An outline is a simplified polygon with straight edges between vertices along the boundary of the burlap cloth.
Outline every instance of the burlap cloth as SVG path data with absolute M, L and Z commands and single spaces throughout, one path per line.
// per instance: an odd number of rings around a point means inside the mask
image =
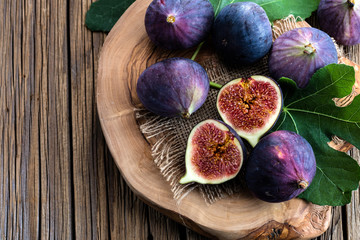
M 152 145 L 151 149 L 153 159 L 160 172 L 169 183 L 175 200 L 180 201 L 191 191 L 200 191 L 206 203 L 211 204 L 217 200 L 243 191 L 245 185 L 243 181 L 243 172 L 241 171 L 236 178 L 222 184 L 210 185 L 205 185 L 196 183 L 180 184 L 179 180 L 185 173 L 185 154 L 188 137 L 194 126 L 200 122 L 207 119 L 221 119 L 216 108 L 216 99 L 218 90 L 214 89 L 210 89 L 207 99 L 203 106 L 188 119 L 176 118 L 166 118 L 155 115 L 144 109 L 136 109 L 136 117 L 139 121 L 140 130 Z M 254 75 L 262 75 L 269 76 L 267 56 L 266 56 L 254 65 L 250 66 L 229 66 L 217 58 L 212 58 L 200 63 L 207 72 L 210 80 L 216 83 L 223 84 L 231 80 L 242 77 L 248 77 Z M 296 20 L 293 16 L 289 16 L 276 24 L 273 28 L 273 37 L 276 38 L 286 31 L 296 28 Z

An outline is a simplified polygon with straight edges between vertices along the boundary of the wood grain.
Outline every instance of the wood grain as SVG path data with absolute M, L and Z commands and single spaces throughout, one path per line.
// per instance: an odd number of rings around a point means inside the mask
M 92 0 L 73 1 L 45 0 L 1 0 L 0 5 L 0 163 L 0 239 L 178 239 L 201 240 L 208 239 L 174 221 L 141 201 L 130 189 L 119 172 L 105 142 L 97 114 L 95 93 L 98 87 L 96 81 L 98 60 L 106 35 L 102 33 L 91 33 L 85 26 L 85 14 Z M 345 207 L 335 208 L 330 228 L 317 240 L 359 239 L 359 191 L 355 191 L 352 203 Z M 347 57 L 360 64 L 360 47 L 356 46 L 344 48 Z M 360 160 L 359 153 L 352 150 L 350 154 Z
M 21 1 L 1 1 L 3 25 L 1 29 L 2 43 L 1 50 L 6 53 L 2 57 L 1 64 L 3 76 L 1 80 L 1 127 L 1 140 L 2 144 L 1 157 L 3 163 L 1 181 L 1 197 L 2 208 L 0 234 L 3 239 L 21 239 L 30 237 L 37 238 L 41 236 L 45 238 L 71 238 L 72 234 L 71 220 L 72 216 L 70 157 L 70 140 L 69 131 L 70 127 L 68 106 L 69 102 L 67 87 L 68 82 L 67 73 L 68 66 L 67 47 L 67 25 L 65 20 L 66 16 L 67 5 L 55 1 L 51 2 Z M 50 13 L 54 18 L 49 18 Z
M 275 234 L 278 239 L 288 239 L 296 237 L 310 238 L 320 234 L 327 228 L 329 217 L 328 213 L 330 209 L 318 208 L 314 205 L 308 205 L 304 202 L 290 201 L 288 205 L 265 204 L 247 195 L 221 200 L 210 207 L 205 205 L 203 200 L 198 193 L 192 192 L 179 204 L 175 203 L 167 183 L 159 175 L 159 170 L 154 168 L 148 143 L 139 132 L 134 115 L 134 109 L 138 102 L 135 91 L 136 81 L 141 72 L 148 66 L 159 60 L 173 55 L 160 50 L 149 42 L 144 28 L 143 21 L 137 21 L 138 16 L 143 16 L 149 1 L 137 1 L 123 16 L 115 26 L 107 38 L 102 51 L 99 63 L 97 102 L 100 119 L 106 139 L 115 161 L 128 184 L 145 202 L 161 210 L 178 221 L 204 234 L 226 239 L 271 237 Z M 317 219 L 318 222 L 307 224 L 309 219 Z M 143 182 L 151 182 L 151 184 L 144 185 Z M 133 28 L 127 28 L 130 22 Z M 314 218 L 318 213 L 320 218 Z M 201 64 L 201 55 L 198 60 Z M 274 233 L 274 228 L 278 231 Z

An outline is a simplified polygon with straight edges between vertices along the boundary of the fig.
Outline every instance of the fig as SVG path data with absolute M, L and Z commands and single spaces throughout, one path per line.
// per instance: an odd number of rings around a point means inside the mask
M 205 39 L 211 30 L 214 18 L 214 11 L 211 3 L 207 0 L 153 0 L 148 7 L 145 16 L 145 25 L 146 31 L 150 39 L 157 45 L 170 50 L 190 48 L 197 45 Z
M 257 143 L 262 135 L 269 131 L 276 122 L 282 110 L 283 102 L 283 97 L 281 89 L 277 83 L 272 78 L 256 75 L 249 78 L 241 78 L 233 80 L 224 85 L 220 90 L 217 97 L 217 109 L 223 121 L 232 127 L 237 133 L 241 137 L 245 139 L 254 147 Z
M 263 8 L 257 4 L 252 2 L 236 2 L 226 6 L 220 11 L 215 20 L 212 31 L 213 43 L 215 49 L 224 60 L 242 64 L 251 64 L 257 61 L 266 55 L 270 50 L 272 43 L 272 31 L 270 22 Z
M 294 80 L 299 88 L 305 88 L 308 84 L 313 74 L 319 69 L 329 64 L 338 62 L 338 59 L 336 47 L 333 41 L 328 34 L 318 29 L 310 27 L 306 27 L 302 28 L 298 28 L 285 32 L 274 41 L 272 49 L 270 52 L 269 61 L 269 71 L 271 76 L 276 80 L 282 77 L 286 77 Z
M 233 129 L 224 123 L 218 120 L 208 119 L 197 124 L 192 130 L 188 138 L 185 158 L 186 172 L 179 182 L 183 184 L 191 182 L 197 182 L 203 184 L 219 184 L 234 178 L 240 170 L 244 160 L 246 157 L 246 151 L 243 142 Z
M 311 146 L 306 139 L 294 132 L 284 130 L 280 130 L 271 133 L 261 139 L 251 153 L 247 162 L 245 172 L 245 180 L 249 189 L 255 196 L 264 201 L 271 202 L 281 202 L 289 200 L 297 196 L 304 191 L 311 183 L 315 175 L 316 169 L 316 162 L 313 150 Z
M 207 73 L 203 67 L 196 62 L 189 59 L 176 57 L 163 60 L 152 65 L 143 71 L 140 76 L 137 83 L 137 94 L 144 107 L 150 111 L 158 115 L 168 117 L 180 117 L 189 118 L 191 114 L 201 107 L 207 97 L 209 89 L 209 79 Z
M 327 33 L 332 37 L 339 43 L 343 45 L 354 45 L 360 43 L 360 0 L 322 0 L 319 5 L 317 12 L 320 28 Z

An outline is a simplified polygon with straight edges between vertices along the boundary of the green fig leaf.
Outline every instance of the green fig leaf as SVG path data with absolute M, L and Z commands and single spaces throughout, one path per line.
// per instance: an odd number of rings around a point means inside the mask
M 135 0 L 99 0 L 93 3 L 92 3 L 86 15 L 85 23 L 88 29 L 92 31 L 98 31 L 109 32 L 115 24 L 120 17 L 126 10 Z
M 355 81 L 355 72 L 353 67 L 341 64 L 331 64 L 315 72 L 308 85 L 305 89 L 298 89 L 294 92 L 294 86 L 289 83 L 289 79 L 283 79 L 279 81 L 283 91 L 284 99 L 284 106 L 283 111 L 273 130 L 288 130 L 296 132 L 308 140 L 314 151 L 317 163 L 317 170 L 316 175 L 308 189 L 303 193 L 299 197 L 320 205 L 328 205 L 335 206 L 348 204 L 351 200 L 351 191 L 355 190 L 359 187 L 360 175 L 360 167 L 358 163 L 345 153 L 336 151 L 329 147 L 328 143 L 335 134 L 360 149 L 360 97 L 355 97 L 352 103 L 346 107 L 337 107 L 332 99 L 346 96 L 350 94 Z
M 270 22 L 287 17 L 291 14 L 297 17 L 304 19 L 310 16 L 318 7 L 320 0 L 295 0 L 291 1 L 287 0 L 210 0 L 214 8 L 215 16 L 219 13 L 222 8 L 229 4 L 236 2 L 242 2 L 249 1 L 257 3 L 264 8 L 269 18 Z M 85 23 L 89 30 L 94 31 L 98 31 L 109 32 L 120 17 L 125 11 L 135 0 L 99 0 L 93 3 L 92 3 L 86 15 Z
M 300 17 L 304 19 L 310 16 L 318 7 L 320 0 L 260 0 L 210 0 L 214 8 L 215 16 L 219 13 L 222 8 L 232 3 L 239 2 L 254 2 L 261 6 L 267 14 L 270 22 L 287 17 L 291 14 L 296 17 Z

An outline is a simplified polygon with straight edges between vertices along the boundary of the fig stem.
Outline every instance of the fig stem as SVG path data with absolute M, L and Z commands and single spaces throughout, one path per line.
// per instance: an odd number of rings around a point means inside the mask
M 171 15 L 169 15 L 166 20 L 168 23 L 174 23 L 175 21 L 175 16 Z
M 222 85 L 214 82 L 210 81 L 210 87 L 214 88 L 215 89 L 221 89 L 222 87 Z
M 304 53 L 308 54 L 309 55 L 315 52 L 316 52 L 316 50 L 312 45 L 310 42 L 309 44 L 305 46 Z
M 198 54 L 201 48 L 204 43 L 204 41 L 200 43 L 194 53 L 192 57 L 191 56 L 191 60 L 193 60 L 194 61 Z
M 192 57 L 191 56 L 191 60 L 195 61 L 195 59 L 197 56 L 200 50 L 204 43 L 204 41 L 200 43 L 194 53 Z M 215 83 L 211 81 L 210 82 L 210 87 L 217 89 L 221 89 L 222 85 L 220 84 Z
M 309 185 L 307 181 L 303 180 L 302 180 L 298 182 L 298 187 L 304 189 L 306 189 L 308 186 Z
M 191 114 L 190 113 L 186 111 L 187 112 L 182 113 L 182 117 L 185 119 L 189 119 Z

